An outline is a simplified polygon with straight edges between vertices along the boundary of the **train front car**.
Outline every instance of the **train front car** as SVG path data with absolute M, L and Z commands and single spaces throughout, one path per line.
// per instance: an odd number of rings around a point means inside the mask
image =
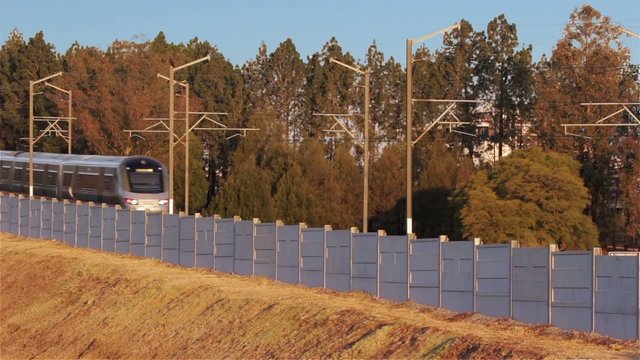
M 168 209 L 168 180 L 167 171 L 161 162 L 151 158 L 145 157 L 127 157 L 122 162 L 119 169 L 120 175 L 118 194 L 120 198 L 120 202 L 123 207 L 139 210 L 156 211 L 163 212 Z

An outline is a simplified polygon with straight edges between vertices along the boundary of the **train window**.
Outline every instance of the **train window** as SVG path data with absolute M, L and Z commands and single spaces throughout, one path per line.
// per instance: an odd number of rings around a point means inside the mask
M 7 164 L 7 162 L 2 162 L 2 165 L 0 173 L 0 179 L 5 180 L 9 180 L 10 172 L 10 165 Z
M 41 169 L 34 169 L 33 174 L 33 180 L 34 184 L 40 185 L 44 185 L 44 180 L 45 174 L 43 170 Z
M 57 172 L 50 170 L 48 170 L 47 173 L 46 185 L 50 187 L 56 187 L 56 182 Z
M 22 182 L 24 170 L 23 168 L 20 168 L 16 166 L 14 169 L 14 177 L 13 181 L 18 183 Z
M 85 190 L 90 190 L 94 191 L 98 189 L 99 183 L 99 178 L 100 180 L 99 174 L 89 173 L 78 173 L 78 177 L 77 179 L 76 186 L 80 191 L 80 189 Z
M 163 192 L 162 173 L 150 171 L 151 172 L 137 171 L 129 171 L 129 179 L 131 187 L 131 192 L 144 193 L 159 193 Z
M 113 179 L 113 175 L 108 173 L 105 173 L 103 178 L 104 184 L 103 190 L 103 194 L 110 194 L 113 190 L 113 186 L 114 182 Z
M 72 176 L 73 174 L 70 172 L 65 172 L 64 175 L 63 182 L 63 186 L 65 187 L 69 187 L 71 186 Z

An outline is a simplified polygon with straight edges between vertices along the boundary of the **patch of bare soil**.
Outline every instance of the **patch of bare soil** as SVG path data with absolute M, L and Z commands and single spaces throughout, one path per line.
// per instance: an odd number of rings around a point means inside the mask
M 548 326 L 532 326 L 505 319 L 494 319 L 475 314 L 459 314 L 409 303 L 402 304 L 376 300 L 363 293 L 343 293 L 283 284 L 263 278 L 249 278 L 202 270 L 186 269 L 152 260 L 72 248 L 58 242 L 28 240 L 0 233 L 0 358 L 234 358 L 238 359 L 259 358 L 439 358 L 483 359 L 506 358 L 589 358 L 610 359 L 639 357 L 638 342 L 622 341 L 596 335 L 564 331 Z

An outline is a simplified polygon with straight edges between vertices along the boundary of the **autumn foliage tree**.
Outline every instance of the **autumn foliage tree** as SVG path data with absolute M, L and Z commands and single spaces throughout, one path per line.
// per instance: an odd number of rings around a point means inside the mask
M 370 119 L 369 230 L 385 229 L 390 234 L 405 233 L 406 70 L 396 58 L 386 58 L 374 41 L 364 54 L 352 54 L 333 36 L 314 53 L 303 58 L 292 39 L 284 39 L 273 51 L 262 43 L 255 58 L 239 66 L 228 61 L 215 45 L 195 37 L 185 43 L 170 43 L 161 31 L 154 39 L 115 40 L 106 50 L 75 43 L 64 53 L 58 53 L 41 32 L 27 39 L 15 29 L 0 49 L 0 149 L 26 150 L 29 82 L 63 70 L 55 84 L 73 91 L 74 153 L 115 155 L 146 154 L 168 162 L 168 133 L 148 133 L 130 137 L 124 129 L 144 129 L 153 123 L 145 118 L 169 118 L 168 97 L 175 96 L 177 137 L 183 137 L 185 102 L 180 86 L 170 96 L 168 83 L 156 74 L 168 75 L 170 64 L 179 65 L 210 55 L 210 60 L 178 71 L 175 80 L 190 84 L 190 100 L 191 124 L 205 112 L 225 112 L 204 121 L 209 125 L 260 128 L 243 136 L 233 131 L 193 131 L 190 137 L 190 210 L 271 221 L 281 219 L 288 223 L 305 222 L 311 226 L 329 224 L 340 229 L 362 224 L 364 153 L 350 135 L 325 132 L 334 120 L 316 113 L 350 113 L 353 117 L 343 118 L 355 138 L 362 141 L 364 104 L 361 75 L 329 61 L 333 58 L 371 73 Z M 414 98 L 482 100 L 484 104 L 459 103 L 454 111 L 457 119 L 469 123 L 461 127 L 435 126 L 413 147 L 414 228 L 419 236 L 451 235 L 454 239 L 482 236 L 487 242 L 515 239 L 529 245 L 559 242 L 563 248 L 584 248 L 592 245 L 599 232 L 601 242 L 613 245 L 622 237 L 629 246 L 640 242 L 639 133 L 635 127 L 585 130 L 582 139 L 566 136 L 560 123 L 594 122 L 616 109 L 579 106 L 583 102 L 637 102 L 640 92 L 638 65 L 630 64 L 629 50 L 619 43 L 620 29 L 588 4 L 572 12 L 564 33 L 549 56 L 533 62 L 532 47 L 520 44 L 515 23 L 510 23 L 504 15 L 498 15 L 482 30 L 475 30 L 468 21 L 460 20 L 460 28 L 443 35 L 443 46 L 433 50 L 421 45 L 413 54 L 413 94 Z M 444 111 L 443 103 L 416 102 L 413 116 L 414 134 L 420 133 Z M 46 89 L 34 101 L 37 115 L 55 116 L 67 113 L 61 95 Z M 174 194 L 178 211 L 184 202 L 185 147 L 180 142 L 175 147 Z M 507 157 L 495 165 L 483 163 L 483 171 L 473 167 L 486 150 L 497 149 L 496 159 L 507 154 L 503 147 L 526 149 L 534 143 L 565 156 L 537 149 Z M 45 137 L 37 149 L 55 152 L 67 149 L 60 139 Z M 480 121 L 491 126 L 487 135 L 478 130 Z M 617 120 L 632 120 L 630 116 L 619 114 Z M 595 219 L 598 231 L 586 220 Z M 628 108 L 638 117 L 638 106 Z

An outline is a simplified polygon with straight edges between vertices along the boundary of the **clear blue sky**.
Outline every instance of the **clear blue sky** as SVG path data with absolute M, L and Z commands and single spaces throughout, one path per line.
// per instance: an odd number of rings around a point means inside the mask
M 17 28 L 27 39 L 42 29 L 46 40 L 54 45 L 57 51 L 64 53 L 76 39 L 80 44 L 105 49 L 115 40 L 151 40 L 162 30 L 170 42 L 181 43 L 196 37 L 214 44 L 233 64 L 240 65 L 256 56 L 261 42 L 266 43 L 270 53 L 285 39 L 292 38 L 303 59 L 320 50 L 333 35 L 337 38 L 344 51 L 349 51 L 358 59 L 364 59 L 368 46 L 375 40 L 381 52 L 405 64 L 405 38 L 417 38 L 464 19 L 470 22 L 475 30 L 485 30 L 488 22 L 503 12 L 509 21 L 516 23 L 521 44 L 533 44 L 535 61 L 544 53 L 549 54 L 559 38 L 572 10 L 587 2 L 572 0 L 449 0 L 441 1 L 417 0 L 228 0 L 179 0 L 175 1 L 159 0 L 0 0 L 0 34 L 3 44 L 12 29 Z M 636 33 L 640 33 L 640 0 L 598 0 L 588 2 L 616 23 Z M 623 43 L 631 49 L 633 63 L 640 64 L 640 39 L 623 36 Z M 441 45 L 441 36 L 425 43 L 431 50 Z

